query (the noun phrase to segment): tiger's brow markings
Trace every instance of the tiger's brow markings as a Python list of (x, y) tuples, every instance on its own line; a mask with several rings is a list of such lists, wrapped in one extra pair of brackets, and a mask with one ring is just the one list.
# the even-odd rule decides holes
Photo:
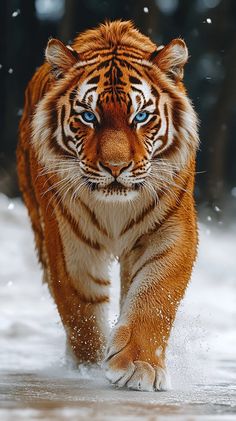
[[(127, 85), (121, 79), (123, 75), (122, 71), (120, 70), (118, 65), (121, 65), (121, 67), (125, 67), (125, 62), (120, 60), (117, 56), (113, 56), (110, 62), (108, 60), (102, 63), (100, 63), (99, 68), (102, 68), (105, 64), (105, 68), (109, 66), (109, 70), (103, 76), (108, 77), (109, 81), (105, 81), (104, 86), (110, 85), (110, 87), (104, 89), (103, 95), (110, 93), (114, 93), (116, 98), (118, 102), (122, 101), (126, 103), (129, 113), (132, 104), (131, 99), (128, 93), (129, 102), (127, 105), (126, 100), (127, 102), (127, 93), (123, 92), (122, 88), (118, 87), (118, 85)], [(129, 81), (130, 81), (132, 90), (140, 94), (143, 98), (144, 106), (147, 106), (153, 104), (152, 100), (146, 101), (142, 90), (131, 84), (135, 84), (142, 85), (142, 80), (141, 80), (134, 76), (129, 76)], [(133, 70), (136, 74), (142, 78), (142, 76), (138, 69), (135, 67)], [(100, 96), (100, 100), (102, 101), (103, 96)], [(130, 63), (127, 63), (127, 66), (130, 65)], [(116, 74), (114, 72), (116, 68)]]
[[(102, 62), (100, 62), (95, 71), (109, 68), (104, 74), (105, 79), (106, 79), (103, 85), (107, 87), (103, 90), (102, 94), (100, 94), (98, 99), (97, 104), (101, 109), (101, 103), (104, 97), (108, 101), (111, 94), (111, 100), (114, 101), (114, 97), (119, 103), (123, 102), (126, 103), (127, 94), (121, 89), (128, 84), (122, 80), (123, 73), (119, 66), (119, 60), (117, 60), (117, 56), (113, 54), (110, 58)], [(86, 82), (89, 84), (92, 81), (94, 81), (95, 77)], [(139, 84), (143, 83), (136, 78), (135, 78), (134, 82), (138, 81)], [(129, 102), (128, 109), (130, 109), (131, 105)], [(88, 96), (89, 89), (85, 95)], [(94, 90), (94, 87), (90, 90)], [(137, 74), (137, 69), (135, 69)], [(84, 95), (83, 101), (85, 99)]]
[[(139, 61), (137, 66), (137, 62), (135, 62), (135, 66), (132, 66), (130, 62), (128, 62), (125, 60), (120, 60), (117, 54), (114, 58), (114, 53), (112, 57), (111, 51), (110, 53), (110, 58), (103, 61), (98, 60), (99, 64), (94, 66), (87, 75), (87, 77), (91, 76), (93, 73), (103, 69), (104, 68), (108, 67), (111, 62), (112, 59), (114, 64), (116, 62), (115, 61), (120, 64), (120, 67), (126, 68), (130, 70), (133, 70), (138, 76), (142, 77), (142, 73), (139, 71), (138, 66), (139, 68), (141, 64)], [(125, 101), (125, 93), (121, 92), (120, 88), (117, 88), (117, 91), (116, 96), (120, 103), (120, 101), (126, 102)], [(102, 102), (100, 97), (97, 105), (101, 110), (100, 103)], [(130, 109), (130, 103), (127, 108)]]
[[(76, 98), (75, 105), (75, 106), (79, 107), (79, 106), (83, 108), (88, 108), (88, 104), (86, 102), (80, 101), (77, 99)], [(78, 112), (74, 111), (75, 114), (78, 115)]]
[(81, 101), (85, 103), (86, 101), (86, 96), (87, 98), (89, 94), (93, 92), (94, 92), (94, 87), (92, 87), (88, 89), (85, 93)]
[(146, 100), (144, 94), (142, 90), (137, 88), (134, 86), (132, 88), (133, 91), (139, 94), (141, 95), (139, 96), (141, 96), (143, 100), (143, 104), (145, 104)]
[(100, 76), (96, 76), (94, 77), (89, 80), (88, 80), (87, 84), (98, 84), (100, 80)]
[(145, 107), (147, 107), (151, 105), (154, 105), (153, 100), (151, 98), (147, 101), (145, 101)]

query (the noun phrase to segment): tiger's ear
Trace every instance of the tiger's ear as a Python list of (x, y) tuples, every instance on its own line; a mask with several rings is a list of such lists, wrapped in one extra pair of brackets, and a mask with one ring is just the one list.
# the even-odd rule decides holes
[(47, 45), (45, 53), (46, 60), (50, 64), (52, 68), (52, 72), (57, 79), (63, 76), (65, 72), (69, 70), (78, 60), (79, 56), (77, 52), (70, 47), (65, 46), (62, 42), (56, 39), (50, 39)]
[(156, 51), (156, 55), (154, 50), (149, 59), (153, 62), (164, 72), (168, 74), (168, 76), (175, 80), (177, 82), (183, 79), (183, 73), (184, 75), (183, 69), (188, 59), (188, 50), (185, 43), (182, 39), (174, 39), (166, 46), (162, 48), (160, 46)]

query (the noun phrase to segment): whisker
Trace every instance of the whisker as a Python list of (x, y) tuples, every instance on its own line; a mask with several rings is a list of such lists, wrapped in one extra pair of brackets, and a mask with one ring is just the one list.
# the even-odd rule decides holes
[(180, 184), (176, 183), (169, 179), (163, 177), (162, 178), (159, 174), (158, 177), (153, 176), (149, 178), (152, 178), (154, 182), (155, 181), (157, 180), (163, 183), (161, 184), (164, 186), (166, 184), (170, 185), (171, 186), (175, 187), (190, 194), (193, 193), (190, 190), (183, 188)]

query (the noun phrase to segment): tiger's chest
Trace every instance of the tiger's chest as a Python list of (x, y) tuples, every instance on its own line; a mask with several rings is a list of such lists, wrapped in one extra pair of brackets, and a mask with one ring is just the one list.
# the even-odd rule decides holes
[(101, 256), (105, 254), (120, 257), (123, 253), (132, 248), (136, 240), (150, 228), (153, 226), (157, 216), (157, 212), (151, 212), (150, 207), (146, 207), (140, 203), (140, 209), (136, 205), (136, 209), (126, 204), (118, 204), (110, 205), (104, 204), (93, 206), (81, 201), (79, 207), (68, 209), (62, 213), (58, 212), (57, 215), (59, 222), (59, 228), (61, 237), (65, 252), (68, 256), (83, 255), (88, 255), (92, 256), (96, 253)]

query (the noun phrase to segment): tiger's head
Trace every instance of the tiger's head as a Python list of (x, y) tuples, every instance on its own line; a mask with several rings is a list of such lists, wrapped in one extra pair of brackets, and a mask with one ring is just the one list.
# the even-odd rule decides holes
[(188, 58), (187, 48), (183, 40), (175, 39), (166, 46), (157, 47), (145, 36), (135, 29), (130, 22), (115, 21), (101, 25), (97, 29), (89, 30), (77, 37), (71, 48), (52, 38), (46, 47), (46, 59), (51, 71), (51, 87), (37, 107), (33, 122), (34, 133), (33, 142), (37, 146), (42, 164), (47, 168), (57, 172), (58, 177), (64, 177), (65, 181), (74, 192), (74, 197), (86, 189), (98, 200), (118, 201), (133, 200), (145, 191), (154, 194), (170, 186), (170, 181), (185, 166), (195, 153), (198, 142), (196, 115), (187, 96), (182, 82), (184, 66)]

